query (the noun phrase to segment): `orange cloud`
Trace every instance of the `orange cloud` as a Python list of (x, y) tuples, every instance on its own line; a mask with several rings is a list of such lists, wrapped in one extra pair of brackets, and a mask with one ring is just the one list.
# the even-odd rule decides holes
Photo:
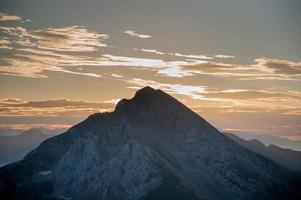
[(22, 19), (21, 17), (14, 15), (10, 15), (6, 13), (1, 13), (0, 11), (0, 21), (18, 21)]
[(241, 80), (298, 80), (298, 77), (301, 76), (301, 62), (296, 62), (285, 60), (274, 59), (270, 58), (259, 58), (254, 61), (256, 64), (234, 64), (218, 62), (189, 63), (182, 65), (183, 70), (188, 71), (192, 74), (202, 74), (218, 76), (227, 77), (235, 77)]
[(32, 101), (25, 101), (20, 99), (16, 99), (0, 99), (0, 116), (57, 116), (69, 114), (73, 115), (77, 113), (84, 116), (90, 113), (99, 112), (103, 112), (112, 110), (114, 108), (115, 104), (111, 102), (98, 103), (94, 102), (78, 101), (72, 101), (65, 99), (52, 100)]

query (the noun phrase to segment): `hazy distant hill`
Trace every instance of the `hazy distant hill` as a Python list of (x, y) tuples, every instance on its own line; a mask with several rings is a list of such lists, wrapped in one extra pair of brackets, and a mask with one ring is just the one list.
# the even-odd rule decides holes
[[(60, 130), (52, 130), (40, 128), (34, 128), (26, 131), (22, 133), (17, 132), (13, 132), (16, 134), (21, 134), (16, 136), (15, 135), (11, 136), (0, 136), (0, 166), (7, 164), (14, 161), (20, 160), (28, 153), (35, 148), (44, 140), (59, 133)], [(12, 133), (11, 131), (6, 131), (6, 133)]]
[(269, 145), (273, 144), (280, 147), (285, 148), (291, 149), (297, 151), (301, 151), (301, 141), (293, 141), (286, 138), (283, 138), (268, 134), (259, 134), (241, 133), (236, 133), (234, 134), (238, 136), (241, 138), (246, 140), (250, 140), (255, 139), (260, 141), (266, 145), (268, 146)]
[(96, 199), (117, 200), (124, 199), (135, 200), (139, 199), (156, 200), (177, 200), (208, 199), (237, 200), (300, 199), (300, 192), (297, 187), (300, 182), (299, 175), (254, 152), (238, 144), (221, 133), (201, 117), (172, 97), (161, 91), (147, 87), (138, 91), (131, 100), (122, 99), (117, 105), (114, 112), (93, 114), (85, 120), (71, 128), (66, 132), (46, 140), (37, 148), (25, 156), (22, 161), (0, 168), (0, 196), (4, 199)]
[(19, 129), (14, 129), (0, 128), (0, 136), (14, 136), (21, 135), (24, 131), (25, 130)]
[(275, 145), (269, 145), (267, 146), (261, 142), (257, 140), (245, 140), (231, 133), (223, 133), (227, 136), (235, 141), (239, 144), (255, 152), (272, 160), (281, 165), (293, 170), (301, 171), (301, 152), (288, 149), (281, 148)]

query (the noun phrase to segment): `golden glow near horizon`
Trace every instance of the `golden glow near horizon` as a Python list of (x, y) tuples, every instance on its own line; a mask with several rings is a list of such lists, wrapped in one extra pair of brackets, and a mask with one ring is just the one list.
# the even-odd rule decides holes
[[(129, 29), (119, 31), (120, 37), (109, 35), (106, 31), (98, 32), (83, 26), (52, 26), (41, 28), (31, 28), (38, 19), (31, 20), (9, 13), (0, 13), (0, 28), (0, 87), (1, 91), (0, 102), (0, 128), (26, 128), (43, 126), (50, 128), (67, 128), (82, 120), (92, 113), (112, 111), (118, 101), (122, 98), (131, 98), (135, 91), (145, 86), (150, 86), (156, 89), (160, 89), (170, 94), (212, 123), (218, 128), (235, 132), (266, 133), (297, 140), (301, 139), (300, 125), (301, 115), (301, 93), (300, 89), (301, 61), (292, 60), (261, 56), (250, 62), (241, 62), (238, 55), (222, 54), (217, 50), (214, 54), (187, 53), (179, 47), (173, 51), (169, 51), (151, 46), (144, 45), (144, 41), (150, 40), (155, 41), (161, 39), (148, 33)], [(121, 39), (133, 41), (132, 45), (123, 43)], [(120, 47), (116, 41), (121, 42)], [(110, 41), (115, 41), (114, 46)]]

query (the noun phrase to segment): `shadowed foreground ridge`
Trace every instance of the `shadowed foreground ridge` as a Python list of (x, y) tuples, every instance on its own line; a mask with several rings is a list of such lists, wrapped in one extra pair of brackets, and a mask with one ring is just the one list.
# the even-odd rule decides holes
[(198, 199), (294, 199), (301, 198), (297, 187), (300, 182), (299, 175), (239, 145), (222, 134), (202, 118), (193, 112), (177, 100), (160, 90), (155, 90), (149, 87), (145, 87), (137, 92), (133, 98), (129, 100), (123, 99), (118, 103), (114, 112), (93, 114), (84, 121), (74, 126), (64, 133), (60, 135), (46, 140), (37, 148), (31, 152), (21, 161), (0, 168), (0, 193), (1, 199), (109, 199), (179, 199), (183, 200)]

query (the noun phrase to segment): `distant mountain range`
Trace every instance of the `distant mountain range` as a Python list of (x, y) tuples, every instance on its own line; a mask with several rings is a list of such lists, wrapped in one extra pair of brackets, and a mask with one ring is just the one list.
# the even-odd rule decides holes
[(261, 155), (270, 159), (274, 161), (278, 164), (286, 167), (292, 170), (301, 171), (301, 152), (299, 151), (293, 151), (295, 150), (281, 148), (275, 145), (269, 145), (267, 146), (260, 141), (255, 139), (249, 140), (245, 140), (232, 133), (224, 133), (225, 135), (244, 147)]
[[(20, 160), (28, 153), (35, 148), (43, 141), (48, 138), (58, 134), (64, 131), (60, 129), (54, 130), (53, 130), (42, 128), (35, 128), (24, 131), (26, 132), (19, 130), (2, 129), (1, 128), (0, 133), (2, 133), (2, 136), (0, 136), (0, 166), (10, 163), (14, 161)], [(12, 134), (9, 137), (8, 134)]]
[(223, 134), (198, 115), (177, 100), (160, 90), (155, 90), (149, 87), (145, 87), (137, 92), (131, 100), (122, 99), (117, 105), (114, 112), (93, 114), (82, 122), (74, 126), (64, 133), (46, 140), (22, 160), (0, 168), (0, 193), (1, 199), (37, 199), (41, 200), (78, 199), (101, 199), (112, 200), (127, 199), (134, 200), (138, 199), (159, 200), (171, 199), (175, 200), (210, 199), (236, 200), (245, 199), (249, 200), (284, 199), (300, 199), (301, 195), (299, 188), (301, 181), (300, 173), (294, 172), (279, 164), (244, 147)]
[(260, 134), (242, 133), (235, 133), (235, 135), (236, 135), (243, 139), (250, 140), (255, 139), (260, 141), (266, 145), (272, 145), (272, 144), (280, 147), (285, 148), (291, 149), (297, 151), (301, 151), (301, 141), (293, 141), (289, 139), (285, 138), (278, 137), (270, 134)]
[(0, 136), (15, 136), (20, 135), (26, 130), (18, 129), (14, 129), (4, 128), (0, 128)]

